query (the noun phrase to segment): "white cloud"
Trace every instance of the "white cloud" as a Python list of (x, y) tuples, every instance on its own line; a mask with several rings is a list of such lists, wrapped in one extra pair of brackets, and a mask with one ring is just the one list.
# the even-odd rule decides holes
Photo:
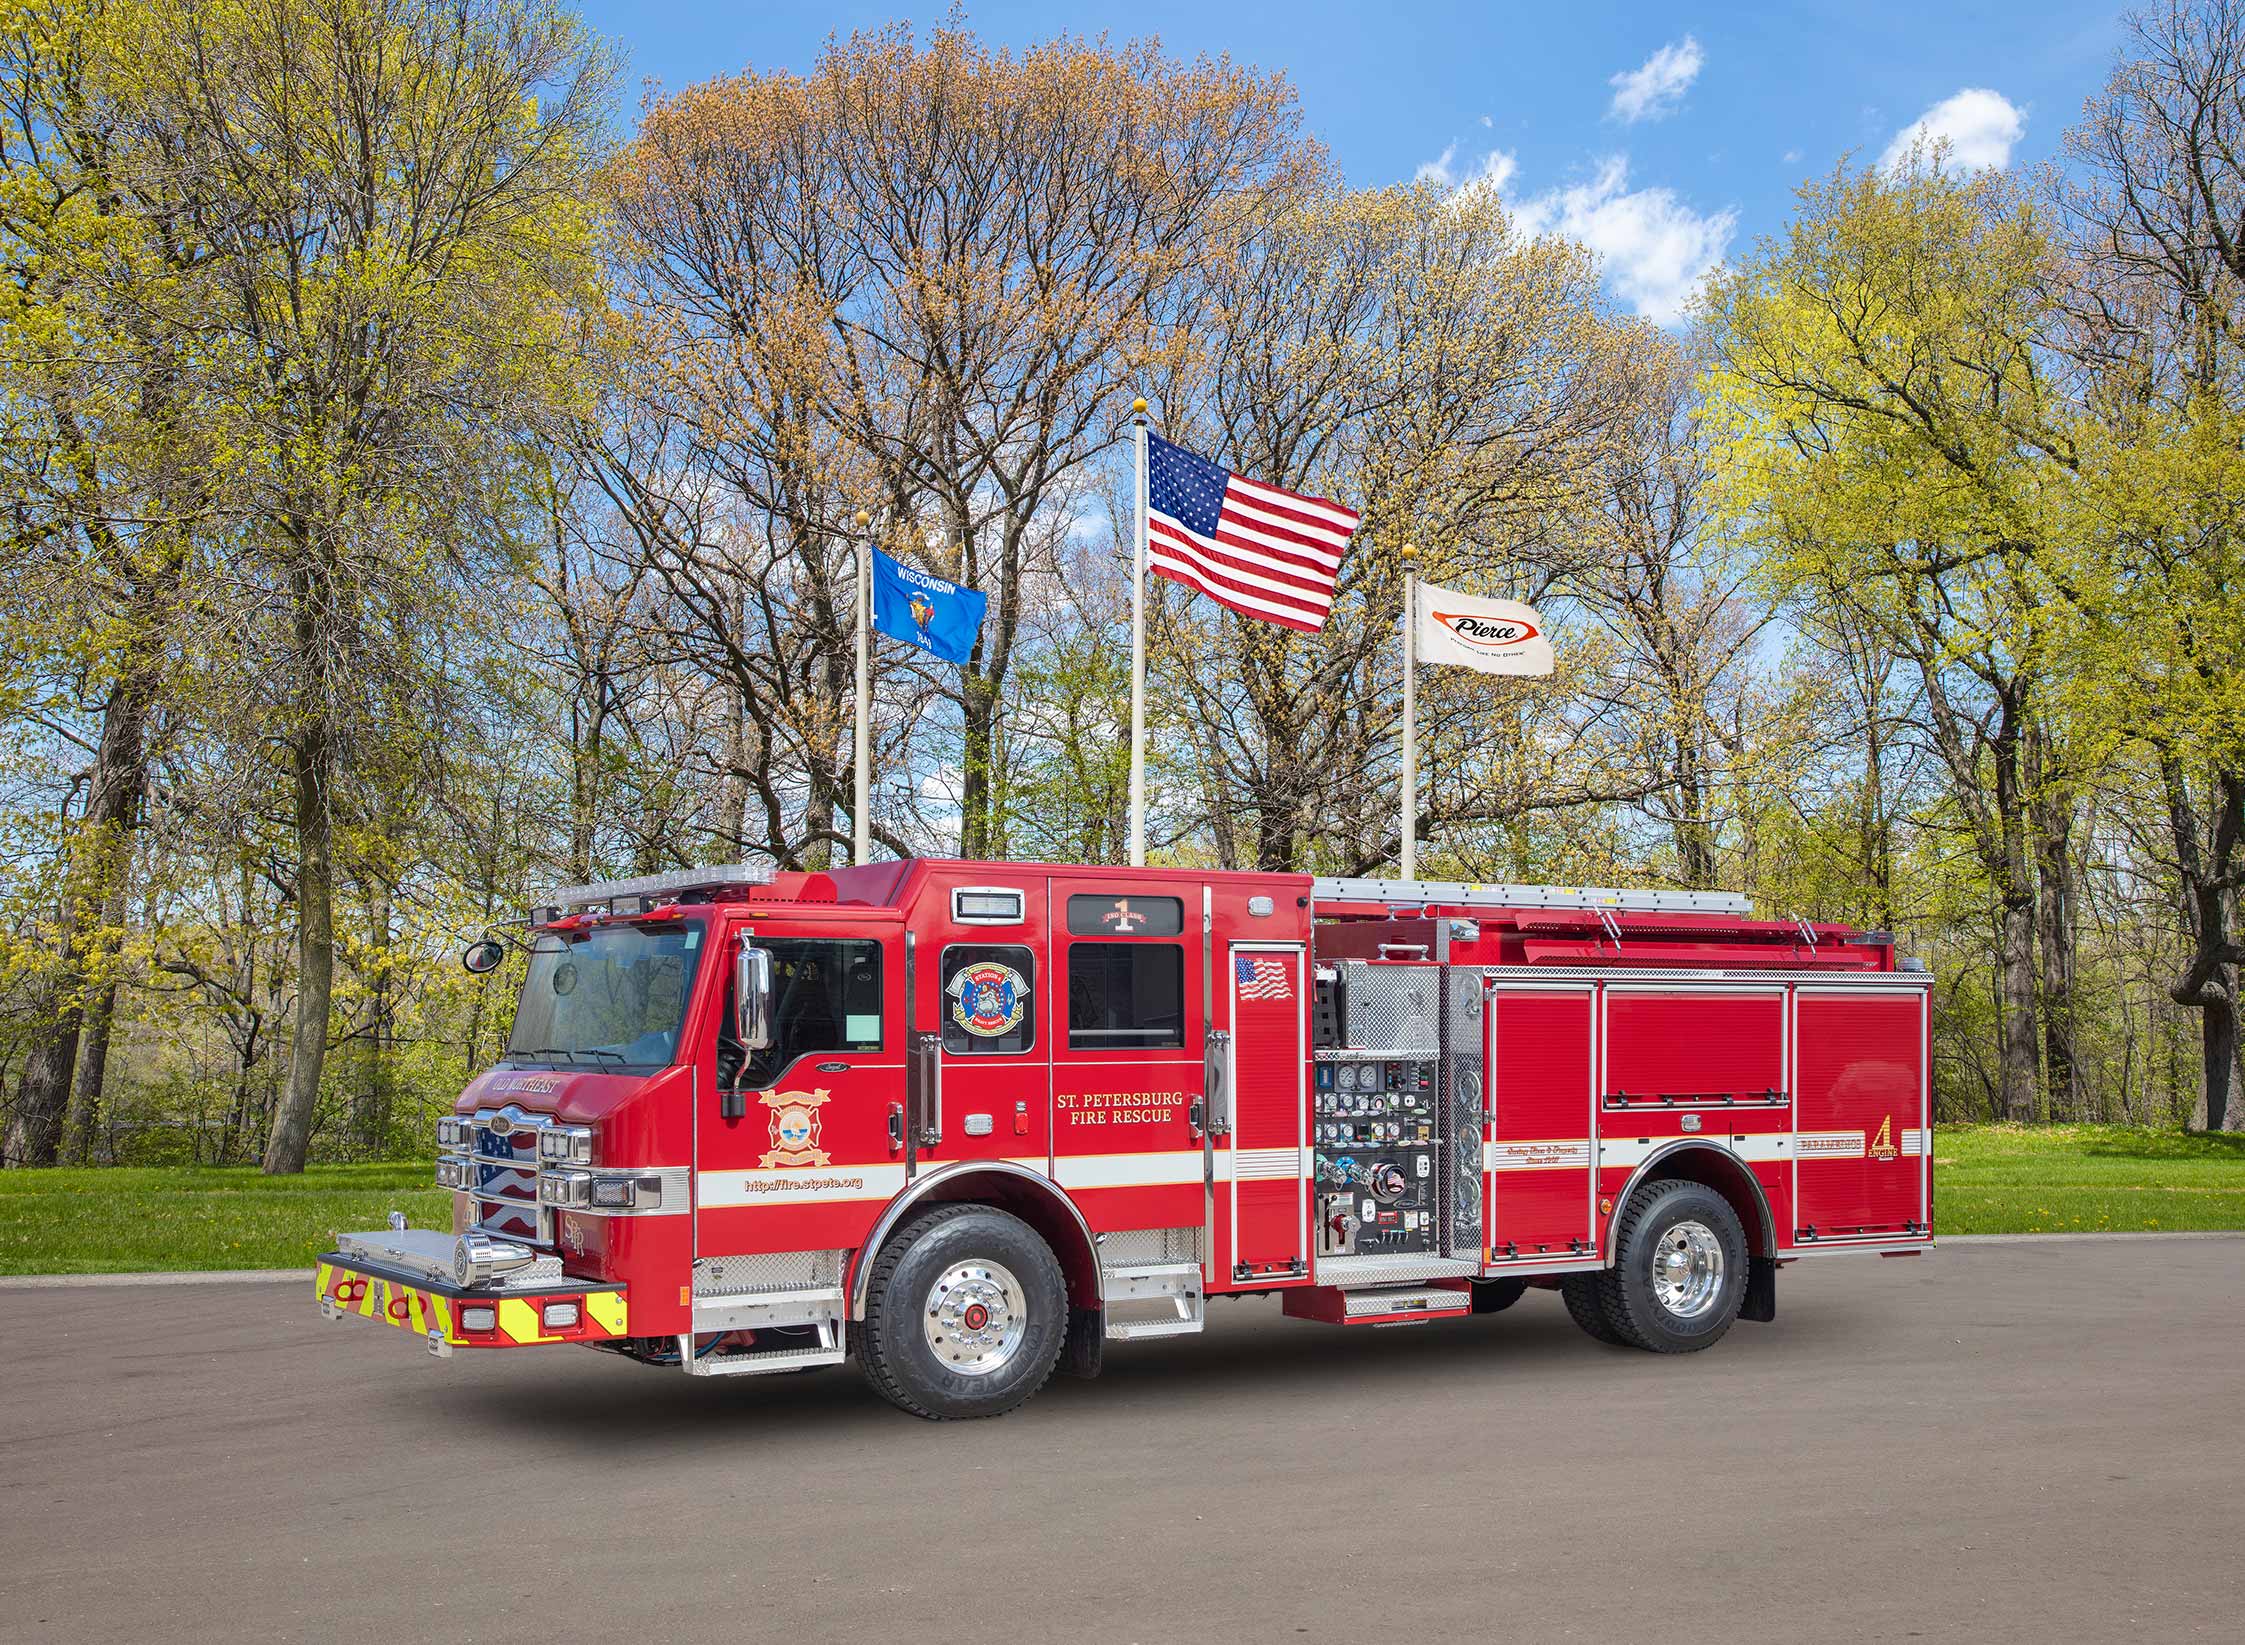
[(1664, 326), (1679, 320), (1696, 285), (1720, 262), (1736, 226), (1737, 214), (1731, 208), (1703, 216), (1668, 188), (1628, 189), (1628, 157), (1617, 155), (1604, 160), (1592, 181), (1544, 193), (1520, 204), (1517, 215), (1522, 230), (1529, 235), (1558, 234), (1582, 242), (1601, 257), (1614, 290), (1640, 314)]
[(1480, 124), (1485, 128), (1493, 128), (1493, 117), (1487, 114), (1484, 114), (1479, 117)]
[(1455, 165), (1459, 145), (1452, 143), (1434, 160), (1420, 164), (1414, 175), (1414, 182), (1432, 182), (1445, 191), (1485, 187), (1501, 192), (1517, 172), (1517, 156), (1511, 151), (1493, 150), (1484, 155), (1477, 165), (1461, 174)]
[(1781, 163), (1789, 165), (1798, 163), (1802, 158), (1802, 151), (1796, 148), (1785, 150)]
[(1688, 34), (1682, 40), (1665, 44), (1637, 69), (1615, 73), (1608, 82), (1615, 88), (1608, 115), (1630, 125), (1646, 119), (1660, 120), (1675, 110), (1704, 65), (1704, 52), (1694, 37)]
[(1433, 182), (1445, 188), (1454, 187), (1455, 178), (1452, 168), (1458, 146), (1454, 141), (1444, 149), (1438, 158), (1421, 164), (1414, 174), (1414, 182)]
[(1998, 92), (1983, 88), (1964, 88), (1934, 106), (1895, 135), (1882, 156), (1881, 166), (1892, 171), (1909, 165), (1914, 152), (1921, 152), (1927, 164), (1933, 163), (1936, 149), (1945, 144), (1941, 164), (1954, 170), (2003, 169), (2024, 130), (2026, 114)]

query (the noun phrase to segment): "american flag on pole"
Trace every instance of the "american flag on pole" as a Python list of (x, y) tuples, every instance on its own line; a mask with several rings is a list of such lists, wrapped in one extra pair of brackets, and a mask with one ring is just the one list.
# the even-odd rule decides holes
[(1292, 998), (1288, 963), (1283, 958), (1235, 956), (1238, 998), (1245, 1000), (1286, 1001)]
[(1340, 562), (1361, 516), (1337, 504), (1248, 480), (1159, 437), (1148, 434), (1147, 555), (1152, 571), (1196, 589), (1244, 616), (1315, 633), (1323, 627), (1333, 603)]

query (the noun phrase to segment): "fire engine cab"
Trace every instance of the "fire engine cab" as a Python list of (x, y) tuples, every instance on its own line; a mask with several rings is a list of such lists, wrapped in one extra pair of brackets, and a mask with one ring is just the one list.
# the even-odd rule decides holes
[[(1288, 1316), (1340, 1326), (1417, 1324), (1507, 1308), (1530, 1287), (1553, 1289), (1596, 1340), (1667, 1354), (1710, 1347), (1739, 1319), (1774, 1319), (1777, 1268), (1810, 1254), (1916, 1252), (1932, 1243), (1926, 973), (1899, 961), (1888, 935), (1757, 917), (1734, 895), (913, 859), (810, 874), (707, 868), (573, 888), (532, 913), (524, 984), (507, 1051), (438, 1124), (437, 1183), (455, 1191), (452, 1231), (391, 1228), (343, 1236), (316, 1268), (322, 1311), (410, 1329), (433, 1351), (575, 1343), (699, 1375), (768, 1374), (855, 1359), (882, 1396), (924, 1418), (990, 1416), (1018, 1406), (1058, 1368), (1096, 1375), (1105, 1342), (1201, 1331), (1211, 1297), (1276, 1294)], [(485, 970), (504, 954), (488, 937), (467, 958)]]

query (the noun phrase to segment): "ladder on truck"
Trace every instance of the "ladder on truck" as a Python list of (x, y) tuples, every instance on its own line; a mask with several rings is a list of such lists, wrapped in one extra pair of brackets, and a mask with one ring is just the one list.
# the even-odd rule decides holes
[(1494, 884), (1319, 875), (1313, 882), (1314, 901), (1381, 903), (1393, 907), (1575, 908), (1629, 912), (1656, 912), (1752, 915), (1751, 902), (1741, 894), (1715, 891), (1601, 888), (1502, 883)]

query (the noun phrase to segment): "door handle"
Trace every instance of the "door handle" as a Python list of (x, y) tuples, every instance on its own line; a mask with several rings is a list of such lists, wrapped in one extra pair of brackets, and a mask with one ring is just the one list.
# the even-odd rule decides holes
[(1187, 1117), (1191, 1135), (1196, 1139), (1202, 1136), (1206, 1128), (1206, 1109), (1204, 1100), (1196, 1097), (1190, 1104)]
[(887, 1123), (889, 1147), (891, 1151), (901, 1151), (904, 1144), (904, 1107), (902, 1103), (890, 1102)]

